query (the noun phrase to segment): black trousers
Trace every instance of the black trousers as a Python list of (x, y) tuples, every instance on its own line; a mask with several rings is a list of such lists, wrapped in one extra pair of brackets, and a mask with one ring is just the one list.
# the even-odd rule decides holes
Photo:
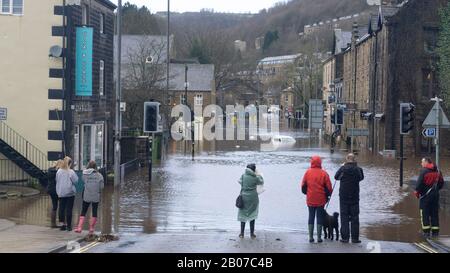
[(73, 208), (75, 197), (73, 196), (71, 197), (66, 197), (60, 198), (59, 220), (62, 224), (63, 221), (68, 227), (72, 227), (72, 216)]
[(355, 203), (351, 204), (343, 202), (340, 203), (341, 230), (340, 228), (341, 236), (342, 240), (349, 240), (351, 235), (351, 240), (359, 240), (359, 229), (360, 225), (359, 220), (359, 203)]
[(421, 216), (422, 228), (424, 232), (430, 232), (430, 230), (437, 231), (439, 231), (439, 195), (436, 195), (432, 196), (426, 196), (420, 200), (420, 210)]
[(308, 206), (309, 213), (308, 224), (309, 225), (314, 225), (314, 222), (317, 217), (317, 225), (323, 225), (325, 216), (325, 211), (323, 206), (319, 207), (314, 207)]
[(49, 193), (50, 199), (51, 197), (52, 205), (52, 211), (56, 212), (58, 208), (58, 203), (59, 199), (56, 193)]
[(91, 203), (83, 201), (82, 208), (81, 216), (86, 216), (88, 210), (90, 205), (92, 204), (92, 217), (97, 217), (98, 205), (99, 205), (98, 201), (97, 203), (93, 202)]
[[(251, 220), (253, 221), (250, 221), (250, 230), (251, 234), (254, 234), (255, 226), (255, 220)], [(241, 222), (241, 234), (244, 234), (246, 222)]]

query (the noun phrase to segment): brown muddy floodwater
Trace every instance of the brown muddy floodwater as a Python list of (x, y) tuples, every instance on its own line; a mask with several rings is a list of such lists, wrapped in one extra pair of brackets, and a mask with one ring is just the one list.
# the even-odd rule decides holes
[[(99, 216), (101, 223), (98, 228), (104, 232), (116, 232), (129, 235), (143, 233), (190, 231), (195, 230), (207, 230), (221, 232), (237, 232), (239, 225), (237, 221), (237, 210), (234, 205), (235, 199), (239, 192), (239, 186), (237, 182), (247, 163), (255, 163), (265, 179), (265, 191), (260, 197), (260, 211), (255, 228), (279, 232), (307, 232), (307, 209), (304, 196), (301, 192), (299, 184), (304, 173), (309, 166), (309, 160), (312, 155), (320, 155), (323, 159), (323, 167), (332, 177), (344, 160), (344, 152), (330, 153), (326, 147), (322, 148), (320, 143), (311, 142), (306, 135), (296, 134), (297, 143), (295, 147), (285, 151), (258, 151), (258, 144), (254, 142), (224, 142), (213, 145), (204, 143), (192, 161), (190, 156), (184, 156), (182, 143), (174, 143), (170, 147), (171, 151), (166, 161), (158, 163), (154, 169), (152, 182), (147, 181), (147, 170), (143, 168), (129, 175), (118, 190), (108, 185), (104, 192)], [(411, 189), (406, 184), (401, 190), (398, 180), (398, 161), (377, 159), (362, 155), (358, 159), (365, 173), (365, 180), (361, 182), (360, 218), (362, 235), (370, 239), (410, 242), (420, 240), (420, 221), (418, 211), (418, 201), (411, 194)], [(50, 199), (44, 195), (37, 197), (14, 200), (0, 200), (0, 218), (7, 218), (22, 223), (41, 225), (49, 224)], [(450, 225), (449, 208), (441, 208), (441, 234), (450, 236)], [(405, 174), (406, 180), (417, 174), (419, 160), (410, 159), (406, 161)], [(339, 210), (338, 197), (339, 181), (328, 209), (329, 213)], [(450, 160), (443, 160), (443, 174), (450, 174)], [(74, 218), (79, 214), (79, 205), (74, 210)]]

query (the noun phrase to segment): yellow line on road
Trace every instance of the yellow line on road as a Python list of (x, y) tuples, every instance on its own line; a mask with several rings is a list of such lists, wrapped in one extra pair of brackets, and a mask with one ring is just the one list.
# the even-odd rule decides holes
[(71, 253), (83, 253), (87, 251), (97, 245), (101, 243), (99, 242), (95, 242), (97, 241), (90, 243), (78, 249), (76, 249), (70, 252)]
[(90, 244), (85, 246), (82, 251), (81, 249), (80, 252), (80, 253), (84, 253), (96, 246), (100, 244), (100, 242), (94, 242)]
[(424, 243), (415, 243), (415, 245), (423, 250), (424, 250), (429, 253), (437, 253), (439, 252), (434, 249), (425, 245)]

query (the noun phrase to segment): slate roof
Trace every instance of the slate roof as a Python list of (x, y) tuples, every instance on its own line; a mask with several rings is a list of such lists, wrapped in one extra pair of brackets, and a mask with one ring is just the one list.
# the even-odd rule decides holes
[[(214, 64), (187, 64), (188, 67), (187, 80), (189, 84), (188, 91), (212, 91), (214, 76)], [(169, 84), (170, 90), (177, 91), (185, 91), (185, 64), (170, 64), (170, 77)], [(165, 86), (165, 82), (161, 84)]]
[[(158, 59), (158, 63), (165, 63), (167, 59), (167, 36), (142, 35), (122, 35), (122, 43), (121, 60), (122, 64), (126, 64), (130, 62), (129, 54), (135, 54), (142, 49), (148, 50), (149, 55), (155, 59)], [(117, 54), (117, 35), (115, 35), (114, 40), (114, 61), (116, 64)], [(171, 36), (170, 46), (173, 47), (173, 36)]]

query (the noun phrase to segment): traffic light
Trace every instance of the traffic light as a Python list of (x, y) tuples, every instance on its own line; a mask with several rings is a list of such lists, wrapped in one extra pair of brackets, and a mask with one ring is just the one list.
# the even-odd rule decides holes
[(145, 102), (144, 105), (144, 122), (143, 131), (146, 133), (151, 133), (158, 132), (159, 122), (159, 111), (160, 103), (156, 102)]
[(404, 135), (409, 134), (409, 132), (413, 129), (414, 125), (413, 123), (414, 119), (413, 113), (414, 115), (415, 106), (411, 103), (401, 103), (400, 106), (400, 134)]
[(336, 123), (334, 124), (339, 125), (343, 125), (344, 123), (344, 109), (340, 108), (339, 107), (336, 111), (336, 115), (335, 119)]

